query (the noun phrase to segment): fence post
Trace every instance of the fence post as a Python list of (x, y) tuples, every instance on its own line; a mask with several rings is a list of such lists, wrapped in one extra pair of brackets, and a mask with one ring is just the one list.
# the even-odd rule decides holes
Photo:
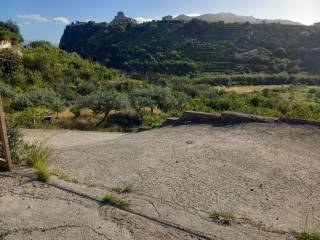
[(0, 134), (2, 145), (2, 149), (4, 156), (3, 156), (5, 161), (4, 164), (5, 169), (9, 171), (13, 170), (12, 169), (12, 163), (10, 150), (8, 137), (7, 132), (7, 130), (5, 121), (5, 117), (3, 109), (3, 104), (1, 96), (0, 97)]

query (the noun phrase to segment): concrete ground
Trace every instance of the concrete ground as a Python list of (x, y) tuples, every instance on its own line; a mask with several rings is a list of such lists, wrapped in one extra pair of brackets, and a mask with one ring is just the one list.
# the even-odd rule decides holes
[[(116, 209), (82, 197), (77, 194), (68, 192), (15, 175), (0, 175), (0, 215), (1, 231), (9, 230), (8, 239), (201, 239), (200, 235), (205, 239), (266, 239), (294, 239), (293, 232), (302, 230), (319, 231), (320, 223), (320, 127), (277, 124), (250, 123), (225, 126), (197, 125), (187, 125), (162, 128), (140, 133), (123, 135), (104, 133), (45, 130), (27, 130), (27, 138), (45, 139), (52, 149), (51, 168), (75, 177), (79, 183), (73, 184), (54, 179), (53, 183), (68, 189), (87, 194), (95, 198), (100, 198), (114, 187), (129, 184), (134, 186), (135, 191), (121, 196), (131, 202), (132, 213)], [(211, 221), (208, 215), (212, 211), (225, 211), (233, 214), (238, 222), (230, 226), (222, 226)], [(171, 222), (191, 231), (182, 231), (172, 227)], [(18, 174), (22, 172), (30, 170), (18, 170)], [(161, 221), (169, 224), (161, 225)], [(191, 233), (199, 233), (197, 237)]]

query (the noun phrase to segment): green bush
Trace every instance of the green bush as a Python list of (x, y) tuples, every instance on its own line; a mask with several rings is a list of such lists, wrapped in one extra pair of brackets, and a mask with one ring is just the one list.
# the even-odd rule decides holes
[(18, 113), (14, 120), (21, 126), (27, 128), (37, 128), (42, 126), (44, 117), (49, 114), (48, 113), (48, 112), (41, 109), (33, 108), (31, 108), (19, 113)]
[(77, 106), (73, 106), (70, 110), (70, 113), (71, 111), (74, 115), (76, 119), (77, 118), (80, 117), (81, 113), (81, 107)]
[(146, 111), (142, 113), (143, 123), (148, 126), (153, 127), (161, 125), (163, 123), (164, 119), (163, 117), (157, 114), (150, 112), (146, 112)]

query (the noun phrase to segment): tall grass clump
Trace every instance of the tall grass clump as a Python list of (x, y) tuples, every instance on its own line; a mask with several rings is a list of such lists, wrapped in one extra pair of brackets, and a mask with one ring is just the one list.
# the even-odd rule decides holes
[(103, 203), (120, 208), (121, 209), (128, 209), (130, 207), (130, 203), (129, 202), (122, 199), (118, 196), (114, 194), (108, 193), (110, 194), (105, 195), (103, 199), (102, 200)]
[(50, 177), (50, 173), (49, 168), (47, 162), (50, 155), (50, 151), (46, 148), (41, 146), (41, 145), (34, 144), (25, 147), (25, 152), (24, 159), (27, 165), (28, 165), (35, 168), (38, 179), (44, 182), (45, 182), (49, 181)]

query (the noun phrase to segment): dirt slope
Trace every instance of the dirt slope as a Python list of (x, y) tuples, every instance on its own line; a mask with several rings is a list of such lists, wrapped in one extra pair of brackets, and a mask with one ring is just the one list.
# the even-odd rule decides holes
[[(128, 183), (134, 184), (136, 191), (122, 197), (131, 201), (133, 210), (146, 215), (175, 223), (200, 232), (213, 239), (292, 239), (292, 231), (301, 231), (306, 225), (311, 230), (317, 230), (320, 224), (320, 138), (320, 128), (308, 126), (292, 126), (284, 124), (265, 124), (252, 123), (226, 126), (193, 125), (161, 128), (146, 132), (121, 136), (113, 139), (103, 139), (83, 147), (83, 139), (77, 144), (77, 134), (72, 142), (61, 133), (59, 141), (51, 141), (54, 154), (50, 162), (51, 167), (65, 172), (76, 177), (82, 184), (94, 186), (90, 188), (81, 185), (80, 192), (90, 192), (97, 196), (102, 195), (116, 186)], [(6, 209), (0, 208), (0, 215), (9, 221), (9, 228), (14, 226), (8, 212), (21, 218), (21, 212), (15, 204), (20, 206), (21, 200), (19, 189), (30, 192), (26, 198), (29, 204), (33, 203), (36, 207), (35, 212), (25, 218), (32, 216), (34, 220), (33, 224), (38, 227), (65, 221), (69, 224), (84, 225), (79, 231), (68, 227), (50, 230), (53, 235), (62, 238), (67, 233), (69, 239), (134, 239), (188, 239), (193, 237), (174, 229), (160, 226), (137, 216), (107, 207), (102, 208), (91, 202), (84, 206), (78, 203), (84, 202), (71, 194), (63, 198), (64, 193), (51, 187), (46, 189), (42, 207), (37, 196), (45, 191), (37, 185), (31, 188), (29, 183), (23, 188), (17, 181), (18, 190), (8, 190), (0, 199), (1, 206), (10, 205)], [(237, 223), (229, 227), (215, 224), (208, 217), (208, 211), (221, 210), (232, 212), (238, 219)], [(26, 233), (18, 231), (20, 237), (11, 239), (25, 239)], [(45, 220), (40, 217), (39, 212), (47, 214)], [(79, 213), (78, 217), (72, 218), (74, 211)], [(53, 239), (49, 236), (43, 235), (41, 239)], [(92, 237), (85, 238), (81, 231)], [(94, 231), (105, 234), (98, 236)], [(80, 188), (79, 184), (71, 187)], [(18, 179), (8, 178), (14, 182)], [(3, 193), (3, 183), (0, 187)], [(41, 234), (35, 229), (35, 234)]]

